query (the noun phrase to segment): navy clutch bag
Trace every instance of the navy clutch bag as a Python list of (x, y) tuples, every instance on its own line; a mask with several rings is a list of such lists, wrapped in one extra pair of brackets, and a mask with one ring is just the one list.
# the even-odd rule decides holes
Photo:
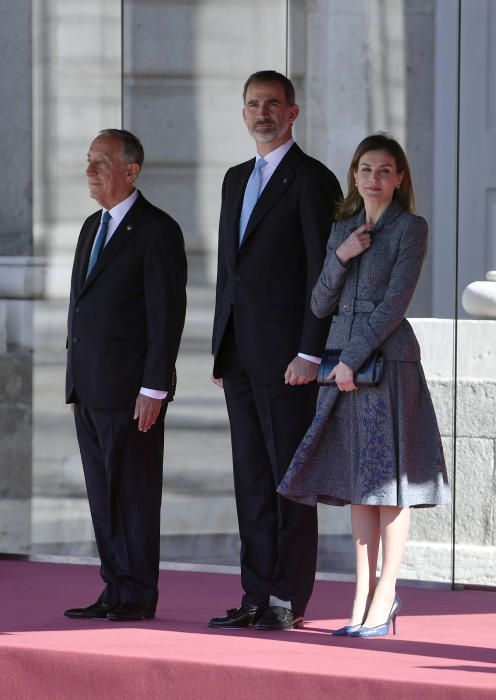
[[(382, 378), (384, 369), (384, 359), (383, 354), (379, 351), (374, 351), (354, 375), (354, 381), (357, 386), (377, 386), (380, 382)], [(326, 386), (336, 383), (333, 381), (328, 381), (327, 378), (339, 361), (342, 350), (334, 349), (325, 349), (317, 375), (317, 383)]]

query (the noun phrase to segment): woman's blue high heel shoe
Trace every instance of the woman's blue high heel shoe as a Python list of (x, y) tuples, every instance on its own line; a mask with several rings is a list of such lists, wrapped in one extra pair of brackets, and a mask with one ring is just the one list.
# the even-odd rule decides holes
[(352, 633), (360, 629), (361, 625), (357, 624), (359, 625), (347, 625), (340, 628), (336, 630), (331, 633), (331, 636), (352, 636)]
[(352, 625), (347, 625), (340, 628), (332, 632), (330, 636), (352, 636), (353, 633), (361, 628), (367, 614), (370, 604), (371, 597), (370, 594), (367, 596), (367, 600), (366, 609), (362, 620), (362, 624)]
[(349, 636), (358, 637), (373, 637), (384, 636), (389, 633), (391, 622), (393, 626), (393, 634), (396, 635), (396, 618), (402, 604), (399, 597), (396, 593), (395, 596), (394, 601), (388, 617), (385, 623), (374, 627), (360, 627), (355, 631), (351, 632)]

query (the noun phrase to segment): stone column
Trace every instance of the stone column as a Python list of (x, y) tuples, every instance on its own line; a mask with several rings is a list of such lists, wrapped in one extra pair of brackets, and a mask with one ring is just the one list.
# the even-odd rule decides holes
[(32, 442), (32, 303), (31, 299), (32, 211), (32, 146), (31, 47), (31, 0), (0, 0), (0, 98), (2, 102), (2, 152), (6, 176), (3, 180), (0, 202), (0, 385), (2, 389), (2, 400), (0, 407), (0, 551), (28, 551), (30, 540)]
[[(296, 139), (306, 151), (321, 160), (333, 170), (345, 189), (347, 171), (354, 149), (365, 136), (379, 130), (385, 130), (398, 139), (406, 149), (412, 171), (418, 211), (432, 223), (433, 199), (433, 126), (435, 0), (426, 0), (410, 3), (403, 0), (292, 0), (290, 18), (289, 73), (295, 84), (301, 111), (296, 127)], [(347, 514), (338, 509), (322, 508), (319, 513), (320, 538), (321, 544), (319, 568), (342, 566), (344, 570), (352, 568), (352, 549), (346, 541), (350, 531)], [(427, 262), (409, 312), (410, 316), (431, 316), (432, 270), (430, 257)], [(452, 402), (445, 407), (451, 411)], [(447, 541), (444, 529), (441, 536)]]
[(123, 125), (142, 138), (145, 152), (145, 165), (138, 182), (144, 193), (153, 203), (163, 208), (176, 218), (183, 230), (188, 255), (190, 284), (211, 284), (216, 277), (218, 221), (223, 177), (228, 167), (253, 157), (255, 148), (241, 117), (243, 83), (253, 71), (268, 68), (284, 71), (286, 4), (280, 0), (238, 0), (229, 3), (210, 0), (187, 2), (180, 0), (154, 0), (144, 3), (139, 0), (125, 0), (123, 7), (124, 33), (123, 55), (124, 59)]
[[(332, 169), (345, 188), (347, 169), (356, 146), (366, 135), (381, 130), (388, 132), (399, 140), (406, 149), (412, 171), (418, 212), (432, 221), (433, 158), (432, 154), (433, 102), (434, 0), (420, 0), (412, 4), (401, 0), (292, 0), (290, 18), (290, 75), (294, 80), (302, 112), (296, 126), (296, 138), (306, 151), (321, 160)], [(409, 312), (413, 316), (429, 316), (431, 311), (431, 263), (429, 257)]]

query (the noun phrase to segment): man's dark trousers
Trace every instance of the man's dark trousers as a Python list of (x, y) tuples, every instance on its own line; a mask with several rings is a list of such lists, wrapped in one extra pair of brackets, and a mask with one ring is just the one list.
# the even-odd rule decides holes
[(252, 381), (243, 366), (236, 348), (232, 323), (224, 338), (219, 360), (231, 430), (235, 494), (241, 545), (241, 577), (244, 593), (242, 604), (246, 606), (268, 604), (270, 594), (291, 603), (294, 612), (302, 616), (312, 592), (315, 574), (317, 551), (317, 509), (281, 497), (276, 490), (297, 448), (314, 416), (318, 388), (315, 383), (302, 386), (290, 386), (283, 383), (257, 384)]
[(162, 494), (164, 433), (164, 421), (167, 405), (164, 401), (164, 406), (154, 426), (147, 432), (140, 432), (133, 418), (133, 409), (107, 410), (87, 408), (76, 403), (74, 407), (75, 421), (97, 547), (101, 562), (100, 574), (106, 585), (98, 601), (112, 607), (127, 601), (136, 603), (151, 611), (156, 609), (160, 550), (160, 513)]

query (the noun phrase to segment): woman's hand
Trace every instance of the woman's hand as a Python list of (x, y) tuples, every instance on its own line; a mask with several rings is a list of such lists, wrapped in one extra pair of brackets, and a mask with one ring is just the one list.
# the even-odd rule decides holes
[(372, 227), (372, 223), (366, 223), (351, 233), (349, 237), (340, 245), (336, 251), (336, 254), (341, 263), (345, 265), (354, 257), (358, 256), (371, 246), (371, 236), (369, 232)]
[(334, 380), (340, 391), (350, 392), (358, 389), (354, 382), (354, 374), (352, 369), (348, 365), (343, 362), (339, 362), (330, 374), (328, 379), (330, 381)]

